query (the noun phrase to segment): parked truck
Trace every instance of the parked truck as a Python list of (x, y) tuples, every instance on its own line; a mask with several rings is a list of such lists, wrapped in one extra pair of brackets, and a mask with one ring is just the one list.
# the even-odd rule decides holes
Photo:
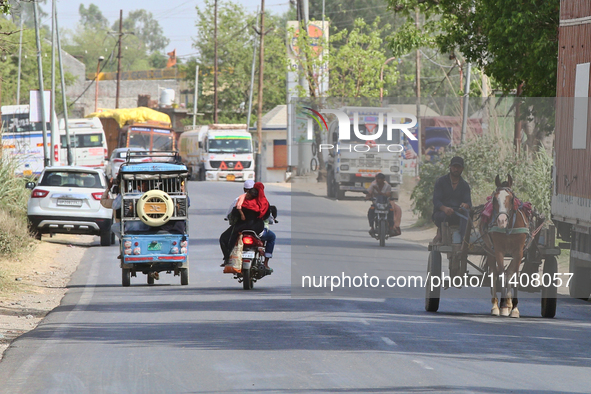
[(591, 124), (589, 120), (589, 97), (591, 49), (588, 45), (580, 46), (581, 38), (587, 34), (591, 12), (587, 6), (587, 0), (561, 1), (559, 36), (558, 74), (556, 110), (555, 159), (553, 171), (552, 219), (557, 229), (558, 237), (567, 242), (561, 246), (570, 248), (569, 272), (573, 274), (569, 287), (571, 297), (588, 299), (591, 294), (591, 179), (589, 172), (591, 165)]
[(327, 197), (335, 197), (340, 200), (344, 198), (346, 192), (365, 192), (377, 173), (383, 173), (386, 177), (386, 181), (391, 185), (396, 199), (398, 198), (399, 188), (402, 182), (401, 163), (401, 153), (399, 147), (394, 146), (401, 144), (401, 130), (393, 130), (392, 140), (387, 140), (386, 132), (382, 133), (381, 137), (374, 141), (357, 140), (353, 131), (354, 113), (358, 113), (358, 126), (361, 134), (373, 134), (378, 124), (378, 115), (384, 109), (367, 107), (343, 107), (342, 111), (346, 112), (350, 119), (351, 135), (351, 141), (339, 141), (338, 119), (328, 125), (328, 144), (334, 148), (328, 149), (327, 172)]
[(235, 181), (254, 180), (254, 160), (252, 136), (245, 124), (212, 124), (203, 126), (198, 130), (187, 131), (182, 134), (179, 140), (179, 150), (183, 161), (189, 169), (192, 179), (214, 181)]

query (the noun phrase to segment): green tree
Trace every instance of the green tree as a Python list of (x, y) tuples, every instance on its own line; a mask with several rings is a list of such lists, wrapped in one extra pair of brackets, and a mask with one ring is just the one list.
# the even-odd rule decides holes
[(0, 0), (0, 13), (3, 14), (7, 14), (10, 12), (10, 8), (11, 8), (9, 3), (8, 0)]
[[(10, 13), (14, 19), (16, 16), (23, 18), (23, 25), (27, 28), (34, 29), (34, 19), (33, 2), (31, 1), (11, 0), (5, 1), (10, 7)], [(47, 21), (49, 14), (45, 12), (41, 6), (47, 3), (47, 0), (37, 0), (38, 6), (38, 12), (39, 20), (42, 24), (42, 21)], [(48, 32), (50, 31), (49, 26), (45, 25), (41, 25), (41, 29), (45, 30)]]
[(80, 4), (79, 9), (80, 20), (80, 24), (93, 29), (97, 30), (101, 29), (106, 30), (108, 27), (108, 18), (104, 17), (97, 5), (91, 3), (86, 9), (84, 4)]
[(398, 12), (413, 13), (417, 6), (427, 18), (423, 40), (433, 42), (443, 53), (461, 52), (468, 61), (475, 63), (488, 75), (492, 77), (506, 93), (523, 83), (523, 95), (531, 97), (555, 97), (558, 42), (559, 0), (536, 0), (515, 2), (511, 0), (388, 0), (391, 8)]
[[(157, 20), (154, 18), (152, 13), (142, 9), (141, 9), (130, 12), (124, 19), (122, 26), (124, 31), (132, 31), (146, 47), (149, 52), (151, 53), (159, 51), (163, 51), (170, 42), (170, 40), (164, 36), (162, 28)], [(112, 26), (113, 31), (119, 31), (119, 21), (117, 20)]]
[[(89, 73), (95, 72), (100, 55), (105, 58), (101, 65), (101, 70), (105, 72), (113, 72), (117, 70), (117, 49), (118, 36), (108, 27), (109, 23), (96, 5), (90, 4), (86, 9), (82, 4), (79, 9), (80, 21), (74, 32), (70, 32), (64, 39), (64, 49), (84, 63)], [(130, 13), (124, 21), (124, 31), (134, 30), (134, 35), (124, 35), (122, 39), (122, 71), (144, 70), (152, 68), (163, 68), (166, 63), (166, 57), (154, 49), (150, 54), (151, 48), (163, 48), (169, 40), (161, 35), (162, 31), (157, 21), (153, 20), (152, 14), (143, 10), (137, 10)], [(153, 34), (147, 32), (150, 28), (154, 29)], [(118, 21), (114, 26), (118, 32)]]
[[(13, 34), (8, 36), (0, 36), (0, 45), (3, 50), (3, 55), (0, 56), (0, 78), (2, 78), (2, 105), (11, 105), (16, 104), (18, 72), (19, 34)], [(26, 29), (23, 32), (23, 39), (21, 71), (20, 103), (28, 103), (29, 99), (29, 91), (33, 89), (38, 89), (37, 55), (35, 34), (34, 30)], [(50, 70), (50, 63), (51, 47), (47, 40), (42, 39), (42, 52), (44, 80), (45, 88), (49, 89), (51, 77)], [(13, 31), (19, 30), (12, 21), (0, 17), (0, 32)], [(65, 78), (68, 85), (73, 82), (72, 74), (66, 73)], [(57, 103), (61, 102), (61, 90), (56, 91)], [(46, 32), (42, 31), (40, 33), (43, 39)], [(59, 79), (59, 70), (57, 77)]]
[[(257, 15), (247, 12), (244, 6), (228, 1), (219, 1), (218, 7), (218, 99), (219, 121), (242, 121), (246, 120), (250, 86), (253, 49), (254, 40), (259, 40), (252, 26), (257, 26)], [(268, 111), (278, 104), (285, 103), (285, 31), (283, 27), (285, 22), (283, 18), (266, 13), (265, 24), (265, 61), (264, 111)], [(213, 113), (213, 74), (214, 52), (213, 27), (214, 21), (214, 4), (212, 0), (206, 0), (204, 7), (197, 7), (197, 23), (198, 32), (193, 45), (199, 53), (196, 60), (200, 67), (200, 80), (202, 94), (199, 98), (199, 108), (206, 112)], [(194, 79), (195, 63), (189, 62), (187, 66), (187, 78), (191, 83)], [(253, 110), (257, 107), (257, 94), (253, 98)], [(199, 120), (206, 123), (211, 122), (211, 116)], [(257, 92), (256, 81), (253, 91)], [(258, 64), (254, 72), (258, 72)]]
[[(299, 53), (296, 58), (299, 66), (299, 75), (307, 79), (309, 91), (304, 91), (301, 86), (298, 86), (300, 96), (319, 97), (319, 90), (321, 74), (316, 72), (328, 61), (329, 79), (329, 87), (328, 96), (337, 97), (379, 97), (381, 89), (385, 83), (379, 79), (381, 68), (387, 59), (386, 52), (381, 36), (384, 30), (391, 28), (387, 23), (383, 28), (379, 28), (380, 18), (376, 18), (370, 26), (362, 19), (357, 19), (352, 29), (343, 29), (330, 35), (329, 44), (321, 41), (313, 46), (307, 34), (298, 34), (296, 40)], [(396, 66), (391, 63), (384, 68), (384, 80), (393, 84), (397, 77)], [(328, 45), (328, 53), (323, 57), (317, 56), (317, 48)], [(295, 32), (291, 31), (289, 35), (294, 36)]]

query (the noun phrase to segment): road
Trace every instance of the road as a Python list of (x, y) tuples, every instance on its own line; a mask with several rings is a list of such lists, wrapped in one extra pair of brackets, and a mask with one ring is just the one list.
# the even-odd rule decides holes
[[(155, 286), (147, 286), (144, 275), (133, 279), (131, 287), (121, 288), (116, 247), (95, 246), (88, 249), (61, 304), (35, 329), (14, 342), (0, 363), (0, 393), (231, 393), (235, 392), (322, 393), (437, 393), (588, 393), (591, 370), (591, 305), (578, 300), (560, 299), (556, 319), (539, 318), (540, 302), (535, 298), (520, 300), (521, 320), (488, 316), (490, 304), (486, 298), (443, 298), (439, 313), (426, 313), (422, 298), (390, 298), (367, 291), (341, 293), (336, 299), (324, 288), (317, 298), (303, 298), (292, 286), (297, 287), (304, 263), (323, 261), (333, 268), (342, 260), (347, 270), (368, 261), (360, 270), (383, 271), (385, 259), (403, 273), (424, 273), (427, 253), (424, 247), (397, 239), (387, 241), (385, 249), (367, 235), (365, 212), (368, 205), (354, 198), (339, 202), (294, 189), (293, 196), (285, 185), (267, 185), (268, 198), (279, 207), (278, 242), (272, 264), (276, 272), (256, 284), (254, 290), (247, 292), (230, 276), (221, 274), (218, 236), (226, 227), (222, 217), (231, 200), (242, 190), (239, 184), (191, 182), (190, 286), (180, 286), (180, 278), (164, 274)], [(337, 256), (321, 255), (322, 246), (339, 251)], [(331, 271), (323, 265), (317, 272)]]

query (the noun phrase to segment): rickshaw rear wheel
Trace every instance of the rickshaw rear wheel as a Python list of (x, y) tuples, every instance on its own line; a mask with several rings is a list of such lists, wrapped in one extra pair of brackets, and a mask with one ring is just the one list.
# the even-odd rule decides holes
[(181, 285), (188, 285), (189, 283), (189, 272), (188, 268), (182, 268), (181, 267), (180, 272)]
[(129, 269), (122, 268), (122, 286), (126, 287), (130, 286), (130, 283), (131, 273)]

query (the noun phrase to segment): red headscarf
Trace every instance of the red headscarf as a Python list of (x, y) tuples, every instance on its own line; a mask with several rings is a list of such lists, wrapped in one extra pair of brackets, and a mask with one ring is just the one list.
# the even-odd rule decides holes
[(264, 185), (260, 182), (255, 182), (254, 187), (258, 192), (257, 198), (249, 200), (245, 199), (242, 205), (242, 207), (259, 213), (258, 217), (262, 218), (269, 208), (269, 204), (264, 193)]

